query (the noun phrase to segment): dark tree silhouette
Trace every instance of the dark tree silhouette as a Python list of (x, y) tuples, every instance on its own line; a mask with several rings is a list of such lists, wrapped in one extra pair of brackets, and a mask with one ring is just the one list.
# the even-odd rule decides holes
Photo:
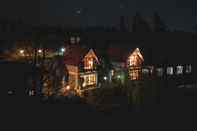
[(149, 25), (147, 21), (145, 20), (144, 19), (139, 12), (137, 12), (133, 19), (132, 30), (134, 33), (139, 33), (140, 34), (145, 33), (149, 33), (151, 30)]
[(120, 26), (119, 24), (120, 31), (124, 32), (128, 30), (127, 29), (125, 21), (125, 17), (123, 16), (121, 16), (120, 19), (120, 24), (119, 22)]
[(164, 32), (168, 30), (167, 26), (163, 20), (161, 18), (157, 12), (155, 12), (153, 16), (153, 31), (156, 32)]

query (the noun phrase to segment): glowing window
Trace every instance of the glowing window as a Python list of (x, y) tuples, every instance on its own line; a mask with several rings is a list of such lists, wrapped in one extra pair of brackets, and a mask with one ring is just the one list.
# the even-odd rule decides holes
[(111, 70), (111, 76), (114, 76), (114, 70)]
[(169, 75), (173, 75), (173, 67), (167, 67), (167, 74)]
[(129, 57), (128, 61), (128, 65), (131, 66), (137, 66), (138, 58), (136, 53), (135, 53)]
[(184, 72), (188, 73), (191, 73), (192, 71), (192, 66), (191, 65), (187, 65), (186, 67), (186, 71)]
[(177, 75), (182, 74), (183, 74), (183, 66), (177, 66)]
[(84, 68), (87, 69), (93, 69), (93, 65), (94, 61), (93, 63), (93, 58), (86, 58), (84, 62)]
[(83, 76), (84, 78), (84, 80), (83, 87), (93, 85), (97, 84), (96, 83), (96, 74), (91, 74)]
[(135, 80), (139, 79), (139, 73), (140, 73), (138, 69), (131, 69), (130, 68), (129, 73), (130, 80)]

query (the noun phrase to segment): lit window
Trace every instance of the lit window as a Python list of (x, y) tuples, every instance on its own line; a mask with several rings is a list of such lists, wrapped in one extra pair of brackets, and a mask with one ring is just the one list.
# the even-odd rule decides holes
[(169, 75), (173, 75), (173, 67), (168, 67), (167, 70), (167, 74)]
[(177, 75), (182, 74), (183, 74), (183, 66), (177, 66)]
[(129, 74), (130, 80), (135, 80), (139, 79), (139, 72), (140, 74), (139, 69), (131, 69), (133, 68), (129, 69)]
[(94, 61), (93, 63), (93, 58), (86, 58), (84, 62), (84, 68), (87, 69), (93, 69), (93, 65)]
[(114, 70), (111, 70), (111, 76), (114, 76)]
[(186, 71), (184, 72), (188, 73), (191, 73), (192, 71), (192, 66), (191, 65), (187, 65), (186, 67)]
[(163, 74), (163, 69), (162, 68), (158, 68), (156, 69), (157, 73), (157, 76), (162, 76)]
[(93, 85), (97, 84), (96, 83), (96, 74), (91, 74), (83, 76), (84, 78), (84, 80), (83, 87)]
[(137, 66), (137, 54), (135, 53), (129, 57), (128, 61), (128, 65), (131, 66)]

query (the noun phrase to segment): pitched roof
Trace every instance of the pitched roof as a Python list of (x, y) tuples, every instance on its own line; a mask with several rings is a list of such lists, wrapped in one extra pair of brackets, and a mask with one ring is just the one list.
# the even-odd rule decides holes
[(97, 62), (98, 60), (98, 59), (95, 54), (93, 50), (91, 49), (86, 48), (78, 46), (71, 46), (70, 48), (69, 46), (67, 53), (65, 55), (65, 64), (78, 66), (83, 60), (86, 55), (88, 55), (88, 53), (89, 53), (93, 54)]
[[(133, 48), (125, 46), (111, 46), (108, 50), (108, 54), (109, 58), (113, 61), (120, 62), (126, 62), (127, 58), (136, 50), (138, 50), (138, 48), (134, 47)], [(144, 57), (140, 56), (142, 59), (143, 61), (143, 58)]]

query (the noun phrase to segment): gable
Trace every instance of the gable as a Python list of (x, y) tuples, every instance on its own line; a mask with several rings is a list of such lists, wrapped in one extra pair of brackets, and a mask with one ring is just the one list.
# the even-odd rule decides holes
[(88, 53), (85, 55), (83, 60), (87, 58), (91, 58), (95, 59), (98, 64), (99, 62), (98, 58), (93, 50), (94, 49), (90, 49)]
[(144, 60), (144, 59), (141, 53), (140, 52), (139, 48), (137, 48), (128, 56), (127, 61), (127, 65), (130, 66), (137, 66), (141, 65)]
[(131, 53), (129, 57), (133, 55), (136, 55), (142, 60), (140, 61), (144, 61), (144, 59), (139, 49), (140, 48), (136, 48), (132, 53), (132, 55)]

